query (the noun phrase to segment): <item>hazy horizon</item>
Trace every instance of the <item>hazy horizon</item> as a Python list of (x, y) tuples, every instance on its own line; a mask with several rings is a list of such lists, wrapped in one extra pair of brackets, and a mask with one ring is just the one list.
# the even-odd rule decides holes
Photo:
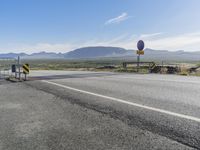
[(106, 46), (119, 47), (127, 49), (136, 49), (136, 44), (139, 39), (145, 40), (146, 47), (157, 50), (162, 50), (177, 51), (182, 50), (190, 52), (195, 51), (200, 51), (200, 20), (198, 19), (200, 2), (199, 0), (179, 0), (157, 1), (133, 0), (109, 0), (111, 1), (103, 0), (99, 1), (89, 0), (85, 1), (75, 0), (71, 0), (67, 1), (63, 0), (55, 1), (57, 0), (32, 0), (28, 1), (24, 0), (16, 1), (18, 0), (4, 0), (0, 2), (0, 17), (1, 21), (0, 28), (0, 53), (18, 53), (22, 52), (30, 54), (44, 51), (48, 52), (65, 53), (82, 47), (97, 46)]
[[(74, 51), (80, 49), (84, 48), (88, 48), (95, 47), (93, 48), (98, 47), (106, 47), (104, 48), (109, 47), (118, 48), (122, 48), (122, 47), (105, 46), (104, 46), (85, 46), (87, 47), (82, 47), (75, 49), (70, 50), (66, 52), (62, 52), (50, 51), (44, 51), (44, 50), (33, 52), (25, 52), (21, 51), (17, 52), (4, 52), (0, 53), (1, 55), (2, 53), (2, 55), (11, 53), (18, 54), (24, 53), (28, 55), (30, 55), (36, 53), (44, 53), (42, 52), (48, 53), (63, 54)], [(156, 49), (152, 49), (147, 47), (147, 48), (144, 49), (144, 51), (147, 50), (159, 51), (157, 52), (161, 51), (176, 52), (181, 52), (179, 51), (186, 52), (191, 52), (189, 53), (196, 52), (200, 52), (200, 50), (198, 51), (192, 51), (180, 50), (176, 50), (172, 51), (163, 49), (164, 50), (159, 49), (161, 50)], [(129, 51), (133, 50), (134, 51), (138, 50), (136, 49), (127, 49), (123, 48), (124, 50)]]

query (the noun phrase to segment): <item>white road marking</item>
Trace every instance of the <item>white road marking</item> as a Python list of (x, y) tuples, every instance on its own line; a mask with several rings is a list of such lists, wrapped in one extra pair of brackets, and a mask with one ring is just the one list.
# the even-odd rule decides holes
[(153, 111), (169, 115), (181, 118), (190, 120), (198, 122), (200, 122), (200, 118), (195, 117), (186, 115), (173, 112), (161, 109), (148, 106), (135, 103), (131, 102), (125, 100), (112, 97), (106, 96), (99, 94), (95, 93), (82, 90), (71, 87), (64, 85), (49, 81), (45, 80), (42, 80), (42, 82), (43, 82), (54, 85), (60, 87), (74, 91), (86, 94), (91, 95), (98, 97), (107, 99), (118, 102), (125, 104), (126, 104), (137, 107)]

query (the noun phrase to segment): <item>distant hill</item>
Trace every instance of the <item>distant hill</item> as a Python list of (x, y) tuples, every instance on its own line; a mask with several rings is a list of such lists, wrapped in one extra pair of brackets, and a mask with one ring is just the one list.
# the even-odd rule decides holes
[[(23, 59), (89, 59), (104, 58), (109, 57), (121, 59), (130, 60), (136, 59), (136, 51), (134, 50), (127, 50), (123, 48), (117, 47), (106, 47), (100, 46), (98, 47), (87, 47), (81, 48), (71, 51), (67, 53), (54, 53), (42, 52), (30, 54), (31, 55), (24, 53), (14, 53), (0, 54), (0, 58), (17, 58), (17, 56), (19, 56)], [(149, 48), (145, 49), (145, 54), (146, 55), (142, 56), (142, 60), (150, 60), (155, 61), (159, 60), (159, 61), (163, 60), (163, 61), (167, 60), (180, 61), (200, 61), (200, 52), (186, 52), (182, 50), (173, 52), (172, 51), (164, 50), (158, 50), (148, 49)]]
[(123, 56), (127, 53), (126, 49), (121, 48), (117, 47), (86, 47), (84, 48), (76, 49), (76, 50), (69, 52), (65, 54), (65, 58), (89, 58), (106, 57)]
[(18, 56), (23, 57), (27, 56), (27, 54), (23, 53), (8, 53), (6, 54), (0, 54), (0, 58), (17, 58)]
[(60, 53), (58, 53), (48, 52), (48, 53), (44, 51), (43, 52), (35, 53), (30, 54), (32, 55), (27, 55), (21, 58), (28, 59), (36, 59), (34, 58), (41, 59), (53, 59), (60, 58), (64, 58), (64, 54)]
[(44, 52), (35, 53), (29, 54), (31, 55), (24, 53), (14, 53), (0, 54), (0, 59), (5, 58), (3, 59), (7, 58), (11, 58), (9, 59), (14, 58), (18, 58), (16, 57), (20, 56), (20, 58), (25, 59), (53, 59), (60, 58), (64, 58), (64, 54), (60, 53), (52, 53), (54, 52), (49, 53), (42, 51)]

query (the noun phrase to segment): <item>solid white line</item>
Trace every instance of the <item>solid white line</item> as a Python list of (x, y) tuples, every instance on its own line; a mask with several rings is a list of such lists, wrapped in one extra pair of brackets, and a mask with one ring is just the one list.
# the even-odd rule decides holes
[(95, 96), (98, 97), (104, 98), (107, 99), (118, 102), (125, 104), (131, 105), (137, 107), (153, 111), (169, 115), (181, 118), (190, 120), (198, 122), (200, 122), (200, 118), (195, 117), (186, 115), (173, 112), (161, 109), (148, 106), (135, 103), (120, 99), (112, 97), (106, 96), (103, 95), (90, 92), (78, 89), (64, 85), (53, 82), (48, 81), (44, 80), (41, 81), (49, 84), (56, 85), (56, 86), (71, 90), (82, 93)]

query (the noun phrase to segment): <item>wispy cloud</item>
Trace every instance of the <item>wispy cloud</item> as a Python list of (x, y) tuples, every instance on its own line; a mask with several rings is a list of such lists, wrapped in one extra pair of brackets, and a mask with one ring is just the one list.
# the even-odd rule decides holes
[(96, 40), (87, 44), (87, 46), (91, 46), (89, 45), (96, 46), (113, 46), (120, 47), (128, 49), (136, 49), (137, 41), (143, 37), (142, 39), (144, 39), (146, 47), (158, 50), (165, 50), (174, 51), (178, 50), (193, 51), (200, 51), (200, 32), (188, 33), (181, 34), (177, 35), (166, 35), (161, 32), (157, 33), (137, 35), (133, 35), (135, 36), (128, 34), (130, 35), (122, 34), (121, 36), (115, 37), (111, 39), (106, 41)]
[(43, 51), (50, 52), (61, 52), (65, 53), (66, 52), (71, 51), (77, 48), (91, 46), (113, 46), (120, 47), (128, 49), (136, 49), (136, 45), (137, 41), (143, 37), (145, 42), (146, 47), (159, 50), (168, 50), (173, 51), (177, 50), (196, 51), (200, 51), (200, 32), (187, 33), (176, 35), (170, 35), (166, 36), (165, 34), (161, 34), (161, 32), (159, 33), (145, 34), (137, 35), (129, 34), (125, 34), (119, 35), (110, 39), (105, 39), (103, 40), (99, 38), (96, 38), (81, 42), (77, 43), (67, 43), (69, 42), (63, 43), (46, 43), (24, 44), (10, 44), (6, 46), (1, 45), (0, 49), (0, 53), (15, 52), (25, 52), (30, 54), (30, 53)]
[(145, 38), (151, 38), (159, 36), (163, 34), (163, 32), (157, 32), (157, 33), (143, 34), (139, 37), (143, 39), (143, 38), (147, 39)]
[(0, 47), (0, 53), (17, 52), (24, 52), (28, 54), (34, 53), (35, 52), (39, 52), (43, 51), (48, 52), (54, 52), (58, 53), (60, 52), (64, 53), (75, 49), (76, 48), (77, 48), (76, 44), (72, 43), (54, 43), (56, 44), (50, 43), (37, 43), (33, 44), (23, 43), (25, 44), (21, 43), (17, 43), (13, 44), (11, 43), (8, 45)]
[(148, 47), (156, 49), (161, 49), (174, 50), (178, 50), (195, 51), (200, 51), (200, 33), (198, 32), (194, 32), (196, 33), (188, 33), (177, 35), (170, 36), (156, 39), (154, 39), (147, 41), (147, 43)]
[(110, 19), (105, 22), (105, 25), (113, 24), (120, 23), (126, 20), (131, 17), (132, 16), (130, 16), (125, 12), (120, 15), (114, 18)]

